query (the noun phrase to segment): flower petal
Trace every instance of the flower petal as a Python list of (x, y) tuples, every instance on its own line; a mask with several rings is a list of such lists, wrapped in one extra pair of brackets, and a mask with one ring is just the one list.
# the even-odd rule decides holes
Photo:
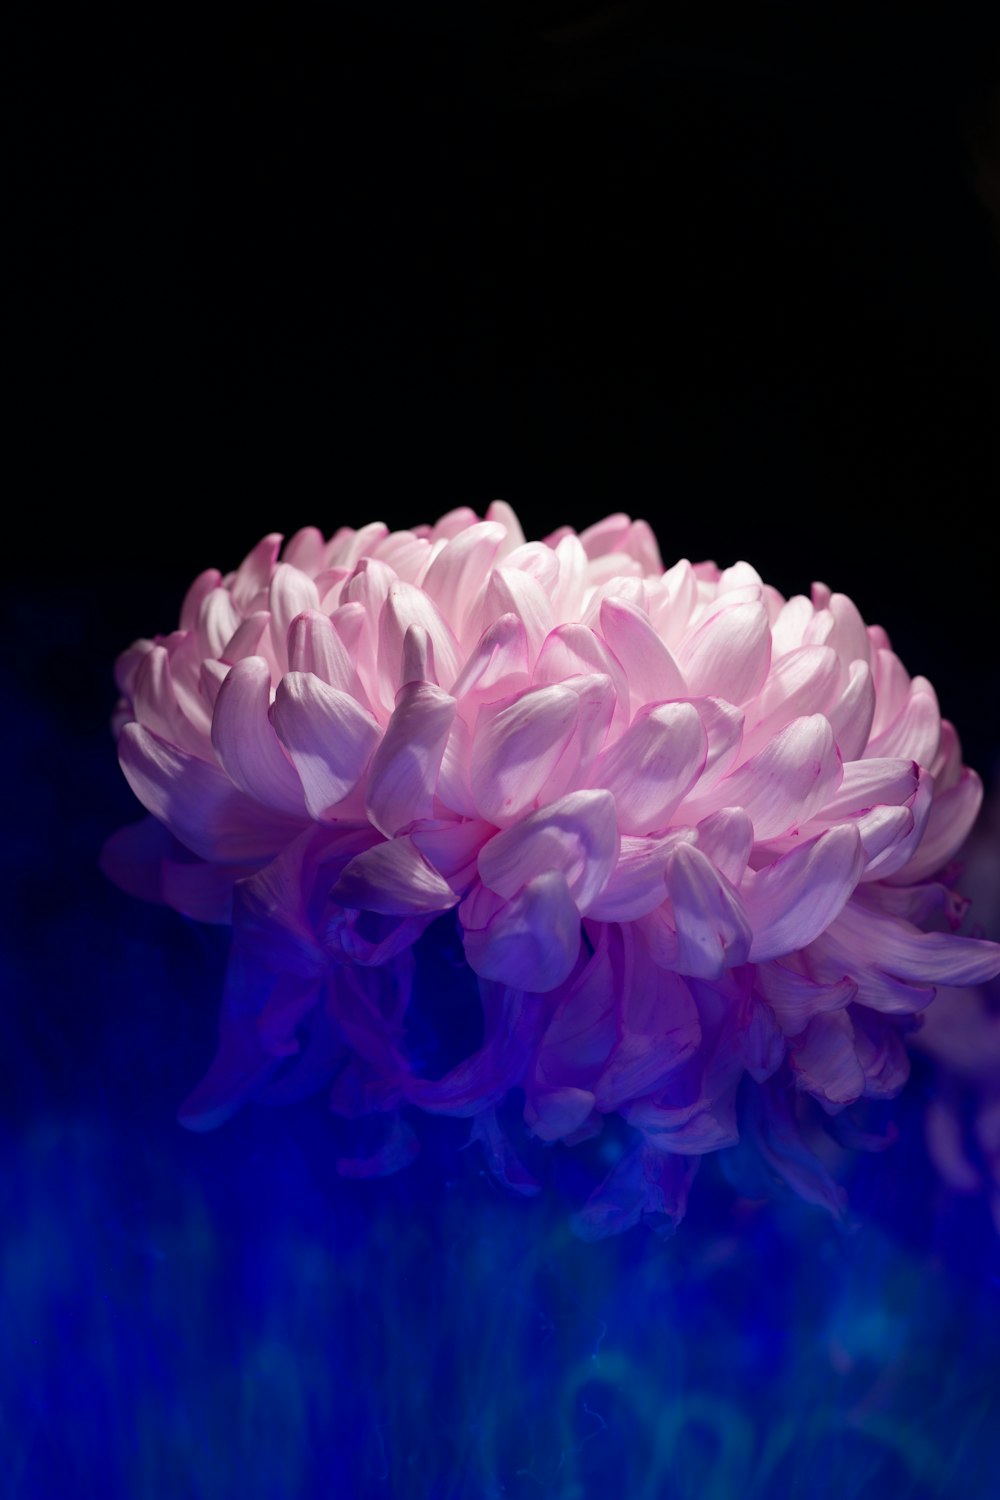
[(801, 825), (818, 809), (829, 802), (839, 787), (842, 777), (842, 766), (829, 723), (821, 714), (795, 720), (779, 733), (764, 749), (718, 784), (713, 797), (724, 805), (744, 807), (753, 822), (757, 842), (773, 838)]
[(600, 627), (605, 640), (624, 670), (629, 686), (633, 709), (646, 704), (687, 697), (688, 690), (682, 673), (669, 649), (663, 642), (644, 612), (620, 598), (605, 597), (600, 606)]
[(460, 898), (417, 848), (410, 837), (399, 837), (376, 845), (358, 855), (346, 866), (331, 892), (332, 897), (346, 906), (391, 915), (409, 915), (446, 911), (456, 904)]
[(305, 611), (319, 609), (320, 600), (316, 586), (309, 576), (286, 562), (278, 565), (271, 580), (268, 597), (268, 607), (271, 613), (271, 635), (279, 667), (286, 671), (288, 666), (288, 632), (293, 620)]
[(123, 772), (137, 797), (187, 848), (209, 860), (225, 862), (251, 861), (272, 856), (300, 831), (301, 823), (260, 805), (238, 790), (221, 770), (171, 745), (133, 722), (124, 726), (117, 745)]
[(607, 791), (589, 790), (570, 793), (547, 805), (491, 839), (480, 851), (478, 862), (480, 877), (486, 887), (509, 899), (540, 873), (556, 870), (563, 875), (577, 908), (584, 913), (604, 888), (618, 859), (619, 839), (613, 798)]
[(381, 832), (391, 837), (417, 819), (433, 816), (433, 802), (438, 773), (455, 714), (455, 700), (439, 688), (427, 683), (409, 683), (400, 688), (392, 716), (372, 761), (367, 783), (366, 806), (371, 821)]
[(222, 766), (234, 785), (263, 805), (293, 816), (306, 816), (303, 789), (296, 771), (283, 751), (269, 717), (271, 679), (268, 664), (261, 657), (249, 657), (235, 664), (229, 671), (216, 700), (212, 724), (212, 742)]
[(781, 957), (802, 948), (822, 933), (843, 909), (860, 878), (865, 858), (858, 831), (847, 823), (837, 827), (777, 860), (774, 864), (748, 874), (740, 892), (754, 932), (749, 961), (759, 963)]
[(496, 980), (512, 987), (535, 992), (546, 992), (555, 988), (567, 978), (576, 962), (580, 945), (580, 917), (564, 876), (555, 870), (535, 876), (511, 902), (505, 903), (485, 928), (464, 931), (465, 952), (471, 966), (481, 977)]
[(278, 686), (272, 712), (275, 731), (290, 756), (302, 784), (307, 809), (313, 818), (321, 818), (352, 791), (362, 776), (382, 733), (376, 721), (349, 696), (310, 672), (287, 672)]
[(709, 979), (718, 977), (727, 969), (746, 962), (752, 937), (751, 928), (738, 895), (701, 851), (692, 844), (679, 843), (672, 851), (668, 862), (666, 880), (678, 942), (677, 957), (672, 967), (679, 973)]
[(767, 675), (771, 657), (771, 638), (767, 611), (761, 603), (747, 602), (724, 607), (717, 611), (686, 640), (678, 652), (678, 661), (692, 695), (711, 694), (737, 705), (745, 703), (758, 692)]
[(578, 696), (569, 686), (554, 685), (528, 690), (510, 703), (483, 707), (477, 721), (470, 772), (471, 787), (479, 815), (501, 827), (515, 821), (534, 808), (536, 800), (574, 734), (578, 715)]
[(650, 836), (663, 830), (673, 812), (701, 775), (707, 755), (707, 735), (697, 710), (690, 702), (665, 703), (639, 715), (629, 729), (598, 759), (591, 777), (593, 784), (609, 789), (614, 798), (621, 831), (636, 836)]

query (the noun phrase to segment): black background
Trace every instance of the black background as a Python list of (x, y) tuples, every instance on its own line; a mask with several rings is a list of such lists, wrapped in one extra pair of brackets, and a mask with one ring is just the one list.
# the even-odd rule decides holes
[(991, 211), (1000, 199), (996, 94), (1000, 21), (990, 7), (750, 7), (737, 19), (716, 8), (630, 4), (372, 4), (261, 9), (184, 32), (153, 12), (14, 28), (14, 251), (10, 474), (19, 540), (8, 569), (8, 596), (61, 617), (52, 642), (35, 620), (31, 675), (42, 653), (69, 714), (106, 714), (111, 657), (134, 636), (171, 628), (185, 584), (208, 563), (231, 568), (263, 531), (381, 519), (400, 526), (503, 495), (521, 513), (530, 536), (623, 508), (654, 523), (665, 558), (747, 558), (787, 593), (823, 577), (887, 627), (909, 668), (931, 676), (975, 763), (988, 774), (1000, 733), (994, 589), (1000, 258)]
[(998, 739), (993, 547), (985, 532), (995, 506), (1000, 269), (989, 209), (997, 194), (995, 100), (1000, 26), (989, 8), (870, 6), (853, 18), (841, 8), (759, 4), (737, 20), (712, 6), (373, 4), (243, 11), (230, 22), (180, 33), (152, 14), (78, 18), (67, 31), (22, 28), (11, 54), (16, 82), (13, 489), (35, 590), (75, 591), (83, 712), (103, 680), (85, 670), (138, 634), (171, 628), (185, 583), (205, 565), (233, 566), (263, 531), (382, 519), (400, 526), (503, 495), (534, 535), (622, 508), (653, 522), (666, 557), (746, 558), (789, 593), (821, 576), (888, 627), (911, 670), (929, 674), (984, 771)]

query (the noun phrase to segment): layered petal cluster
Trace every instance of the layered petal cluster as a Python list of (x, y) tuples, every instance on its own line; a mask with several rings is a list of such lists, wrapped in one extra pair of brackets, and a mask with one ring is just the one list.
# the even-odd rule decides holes
[[(341, 1163), (351, 1173), (391, 1170), (413, 1155), (412, 1109), (468, 1116), (496, 1171), (521, 1191), (532, 1186), (497, 1122), (496, 1108), (513, 1088), (524, 1092), (524, 1122), (539, 1140), (579, 1142), (617, 1113), (633, 1128), (634, 1145), (578, 1218), (581, 1233), (602, 1235), (647, 1215), (668, 1227), (680, 1218), (698, 1156), (739, 1146), (766, 1176), (836, 1210), (840, 1192), (801, 1141), (800, 1100), (811, 1099), (832, 1119), (860, 1099), (892, 1096), (907, 1078), (905, 1035), (939, 988), (980, 984), (1000, 971), (1000, 947), (937, 928), (957, 907), (943, 872), (974, 822), (982, 791), (925, 678), (910, 678), (881, 628), (866, 626), (851, 600), (820, 585), (787, 601), (744, 561), (726, 569), (681, 561), (665, 571), (650, 527), (623, 515), (528, 543), (511, 508), (497, 501), (482, 520), (465, 508), (409, 532), (374, 526), (264, 538), (231, 575), (203, 572), (190, 587), (176, 632), (137, 643), (119, 659), (118, 747), (124, 774), (152, 819), (110, 841), (105, 867), (131, 889), (235, 930), (218, 1060), (182, 1113), (190, 1125), (214, 1124), (254, 1093), (277, 1099), (332, 1083), (332, 1106), (345, 1114), (386, 1113), (386, 1145), (375, 1158)], [(482, 1044), (440, 1077), (422, 1062), (408, 1026), (417, 939), (449, 913), (480, 992)]]

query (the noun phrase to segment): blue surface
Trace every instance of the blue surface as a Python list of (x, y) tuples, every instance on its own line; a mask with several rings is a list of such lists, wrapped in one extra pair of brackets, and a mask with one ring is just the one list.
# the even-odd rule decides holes
[(735, 1198), (712, 1163), (696, 1182), (688, 1219), (669, 1242), (641, 1230), (590, 1246), (573, 1239), (567, 1223), (597, 1158), (545, 1152), (543, 1195), (523, 1201), (496, 1188), (459, 1122), (426, 1121), (423, 1156), (407, 1172), (378, 1182), (341, 1181), (333, 1168), (347, 1130), (317, 1098), (286, 1109), (250, 1108), (212, 1136), (186, 1135), (173, 1113), (211, 1054), (227, 936), (122, 896), (95, 869), (102, 838), (135, 812), (107, 739), (105, 662), (87, 660), (62, 694), (39, 687), (72, 633), (74, 600), (40, 627), (31, 685), (8, 682), (7, 785), (16, 787), (5, 832), (5, 1030), (0, 1301), (0, 1490), (12, 1500), (99, 1496), (103, 1500), (278, 1500), (288, 1496), (676, 1500), (849, 1500), (853, 1497), (993, 1499), (997, 1493), (1000, 1248), (982, 1202), (954, 1200), (937, 1185), (921, 1144), (921, 1073), (899, 1107), (901, 1142), (887, 1154), (860, 1160), (850, 1183), (855, 1222), (846, 1233), (800, 1204), (759, 1205)]

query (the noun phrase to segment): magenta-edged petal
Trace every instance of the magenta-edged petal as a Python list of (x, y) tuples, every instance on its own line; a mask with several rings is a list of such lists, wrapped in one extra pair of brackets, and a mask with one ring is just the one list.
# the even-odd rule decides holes
[(709, 617), (684, 643), (678, 653), (678, 661), (692, 695), (711, 694), (736, 705), (745, 703), (759, 690), (767, 675), (771, 656), (770, 628), (766, 610), (761, 603), (748, 602), (725, 606)]
[(221, 764), (234, 785), (263, 805), (292, 816), (306, 816), (302, 786), (296, 771), (282, 749), (269, 717), (270, 695), (270, 669), (262, 657), (250, 657), (232, 667), (218, 694), (212, 720), (212, 742)]
[(292, 565), (314, 578), (325, 566), (327, 544), (321, 531), (316, 526), (306, 526), (298, 530), (285, 545), (283, 553), (283, 561)]
[(283, 538), (281, 533), (269, 533), (246, 556), (231, 579), (230, 588), (235, 605), (242, 613), (258, 607), (257, 600), (267, 592), (273, 569)]
[(588, 908), (588, 916), (601, 923), (630, 922), (646, 915), (662, 904), (666, 898), (665, 871), (670, 852), (677, 840), (678, 834), (658, 839), (623, 837), (617, 864), (602, 892)]
[(630, 530), (632, 523), (631, 517), (624, 513), (614, 513), (589, 526), (580, 532), (579, 539), (589, 559), (593, 560), (619, 550)]
[(229, 591), (222, 586), (209, 591), (202, 599), (198, 610), (197, 637), (205, 656), (219, 658), (240, 624), (243, 617), (237, 609)]
[(422, 581), (422, 587), (439, 608), (457, 634), (461, 633), (467, 613), (486, 583), (498, 551), (506, 536), (505, 527), (493, 521), (482, 521), (470, 526), (447, 542), (431, 563)]
[(465, 951), (472, 968), (482, 977), (534, 992), (548, 992), (568, 978), (577, 959), (580, 945), (580, 916), (564, 877), (557, 871), (549, 871), (532, 879), (513, 900), (504, 904), (485, 928), (464, 932)]
[(853, 980), (846, 976), (837, 982), (824, 984), (799, 973), (783, 964), (771, 961), (757, 965), (755, 983), (758, 991), (768, 1003), (785, 1035), (796, 1036), (803, 1032), (813, 1016), (843, 1008), (857, 996), (857, 986)]
[(196, 730), (182, 709), (173, 683), (169, 653), (163, 645), (154, 645), (141, 659), (134, 677), (131, 694), (134, 718), (145, 727), (165, 739), (203, 757), (211, 756), (204, 734)]
[(621, 831), (636, 836), (649, 836), (663, 830), (671, 814), (702, 774), (707, 753), (707, 736), (697, 709), (687, 702), (663, 704), (639, 715), (629, 729), (597, 760), (591, 778), (594, 784), (608, 789), (613, 795)]
[[(638, 1003), (646, 1013), (641, 1017), (626, 1013), (622, 1035), (593, 1086), (597, 1109), (606, 1113), (619, 1108), (628, 1101), (655, 1093), (676, 1069), (691, 1057), (701, 1041), (701, 1028), (697, 1008), (682, 978), (648, 962), (643, 964), (634, 979), (638, 987), (646, 991)], [(655, 1014), (650, 1015), (650, 999), (655, 1003)]]
[(817, 815), (828, 823), (847, 817), (859, 815), (877, 806), (899, 806), (911, 800), (917, 791), (919, 767), (915, 761), (896, 758), (870, 758), (846, 763), (843, 767), (843, 778), (835, 793), (823, 806)]
[(478, 820), (478, 815), (470, 784), (470, 772), (472, 737), (468, 724), (460, 715), (456, 713), (447, 739), (438, 774), (436, 794), (440, 814), (448, 819), (457, 817)]
[(744, 877), (753, 843), (753, 824), (747, 812), (740, 807), (723, 807), (697, 823), (696, 841), (698, 849), (705, 855), (720, 874), (734, 886), (738, 888)]
[(542, 585), (537, 579), (514, 567), (504, 566), (494, 572), (487, 587), (484, 605), (485, 612), (484, 625), (512, 612), (521, 620), (525, 628), (528, 645), (528, 667), (532, 668), (545, 639), (556, 623), (550, 599)]
[(118, 745), (120, 763), (130, 786), (143, 805), (191, 851), (213, 861), (240, 862), (270, 857), (299, 833), (301, 823), (262, 806), (237, 789), (221, 770), (167, 743), (133, 722), (123, 728)]
[(752, 728), (748, 726), (745, 740), (752, 753), (783, 726), (796, 718), (826, 711), (835, 697), (840, 679), (840, 667), (835, 650), (828, 646), (804, 646), (788, 652), (773, 661), (766, 681), (748, 713), (751, 717)]
[(380, 831), (390, 837), (417, 819), (433, 816), (433, 802), (438, 773), (455, 714), (455, 700), (439, 688), (426, 683), (410, 683), (400, 688), (392, 716), (372, 761), (367, 783), (366, 806), (371, 820)]
[(179, 628), (183, 631), (188, 632), (196, 630), (201, 602), (208, 593), (221, 585), (221, 575), (218, 569), (208, 568), (198, 575), (189, 587), (182, 603), (179, 618)]
[(577, 725), (578, 697), (571, 687), (554, 685), (529, 690), (504, 706), (489, 705), (481, 709), (477, 722), (470, 771), (471, 788), (479, 815), (501, 827), (515, 821), (533, 808), (544, 785), (568, 745)]
[(382, 733), (377, 722), (350, 697), (309, 672), (288, 672), (279, 684), (272, 711), (274, 729), (297, 770), (310, 816), (319, 819), (349, 794), (360, 780)]
[(910, 1075), (909, 1055), (900, 1034), (899, 1024), (867, 1008), (857, 1006), (852, 1013), (857, 1057), (864, 1074), (864, 1094), (866, 1098), (889, 1099), (896, 1097), (905, 1085)]
[(503, 525), (506, 533), (499, 550), (499, 557), (506, 557), (509, 553), (525, 543), (525, 536), (518, 517), (508, 502), (499, 499), (491, 502), (485, 513), (485, 520)]
[(281, 670), (286, 670), (288, 665), (288, 631), (294, 619), (307, 610), (318, 610), (320, 603), (319, 595), (314, 581), (306, 574), (287, 563), (281, 563), (277, 567), (271, 580), (267, 602), (271, 613), (271, 633), (276, 656)]
[(774, 864), (748, 874), (740, 893), (754, 933), (748, 957), (757, 964), (778, 958), (802, 948), (822, 933), (843, 909), (860, 878), (865, 858), (859, 835), (854, 827), (845, 823), (777, 860)]
[(560, 871), (579, 911), (585, 913), (603, 890), (617, 862), (620, 847), (614, 800), (607, 791), (588, 790), (570, 793), (549, 804), (492, 838), (480, 851), (477, 865), (484, 885), (509, 900), (527, 883), (544, 872)]
[(646, 1142), (640, 1142), (618, 1161), (606, 1178), (591, 1194), (584, 1207), (571, 1217), (572, 1229), (581, 1240), (591, 1242), (622, 1232), (645, 1219), (662, 1238), (670, 1237), (684, 1217), (691, 1186), (699, 1165), (697, 1157), (680, 1156), (653, 1150)]
[(445, 690), (450, 689), (459, 672), (461, 653), (452, 629), (431, 598), (419, 588), (395, 579), (390, 587), (379, 618), (378, 639), (378, 664), (383, 700), (389, 702), (402, 682), (403, 648), (408, 629), (415, 626), (425, 631), (432, 645), (435, 672), (439, 683)]
[(600, 606), (600, 628), (605, 640), (624, 670), (630, 690), (633, 707), (685, 697), (688, 691), (686, 682), (671, 652), (663, 642), (645, 613), (621, 598), (605, 597)]
[(288, 630), (288, 656), (289, 670), (294, 673), (312, 673), (330, 686), (358, 700), (363, 708), (371, 708), (350, 655), (328, 616), (317, 610), (307, 610), (294, 618)]
[(609, 678), (614, 687), (617, 716), (626, 723), (629, 715), (629, 688), (620, 664), (597, 634), (586, 625), (571, 623), (558, 626), (548, 635), (539, 654), (532, 676), (533, 684), (540, 685), (564, 682), (575, 677), (601, 674)]
[(699, 800), (707, 794), (713, 804), (718, 801), (715, 790), (718, 784), (731, 770), (740, 757), (743, 736), (744, 716), (741, 710), (718, 698), (706, 697), (690, 700), (698, 712), (706, 733), (707, 751), (705, 765), (694, 793)]
[(679, 973), (704, 978), (717, 978), (727, 968), (738, 966), (746, 961), (752, 937), (750, 925), (738, 895), (700, 850), (692, 844), (679, 843), (671, 853), (667, 867), (666, 883), (673, 910), (673, 919), (678, 941), (677, 957), (674, 966)]
[(853, 953), (860, 962), (873, 965), (905, 983), (921, 986), (942, 984), (960, 986), (984, 983), (1000, 974), (1000, 944), (950, 934), (923, 932), (906, 922), (870, 907), (849, 903), (830, 926), (829, 936), (841, 947)]
[(607, 742), (618, 705), (614, 687), (610, 678), (600, 672), (571, 677), (565, 685), (577, 698), (576, 724), (565, 751), (541, 786), (537, 800), (540, 805), (559, 797), (570, 788), (590, 785), (595, 760)]
[(349, 907), (401, 916), (446, 911), (457, 903), (459, 896), (425, 858), (409, 837), (400, 837), (378, 844), (356, 856), (346, 867), (331, 891), (332, 898)]
[(522, 690), (528, 686), (528, 655), (527, 636), (524, 625), (515, 614), (505, 614), (487, 626), (455, 682), (452, 691), (454, 697), (461, 702), (470, 698), (476, 702), (495, 700)]
[(865, 1076), (857, 1055), (854, 1028), (845, 1009), (813, 1016), (802, 1034), (790, 1043), (789, 1059), (796, 1086), (827, 1105), (841, 1108), (859, 1098), (864, 1090)]
[(356, 530), (350, 527), (342, 527), (336, 532), (327, 545), (326, 554), (326, 567), (339, 566), (354, 568), (362, 557), (373, 552), (381, 541), (388, 536), (388, 528), (384, 522), (374, 521)]
[(867, 662), (858, 660), (851, 664), (847, 683), (836, 702), (826, 712), (843, 760), (848, 763), (861, 757), (868, 742), (876, 707), (875, 687), (871, 670)]
[(828, 721), (820, 714), (794, 721), (780, 732), (770, 744), (718, 784), (715, 797), (726, 805), (744, 807), (753, 821), (755, 837), (758, 842), (773, 838), (799, 826), (831, 800), (842, 780), (842, 766)]
[(244, 619), (238, 627), (220, 655), (220, 659), (230, 666), (247, 657), (263, 654), (262, 647), (271, 619), (269, 610), (258, 610)]
[(893, 880), (903, 884), (912, 884), (926, 879), (944, 867), (960, 849), (971, 831), (980, 810), (983, 793), (981, 780), (974, 770), (966, 767), (957, 783), (946, 791), (934, 795), (921, 839), (915, 850), (902, 868), (891, 873)]
[(931, 685), (925, 678), (915, 677), (911, 683), (905, 704), (896, 719), (871, 740), (864, 754), (866, 758), (903, 756), (929, 768), (937, 755), (941, 734), (941, 720), (937, 697)]

